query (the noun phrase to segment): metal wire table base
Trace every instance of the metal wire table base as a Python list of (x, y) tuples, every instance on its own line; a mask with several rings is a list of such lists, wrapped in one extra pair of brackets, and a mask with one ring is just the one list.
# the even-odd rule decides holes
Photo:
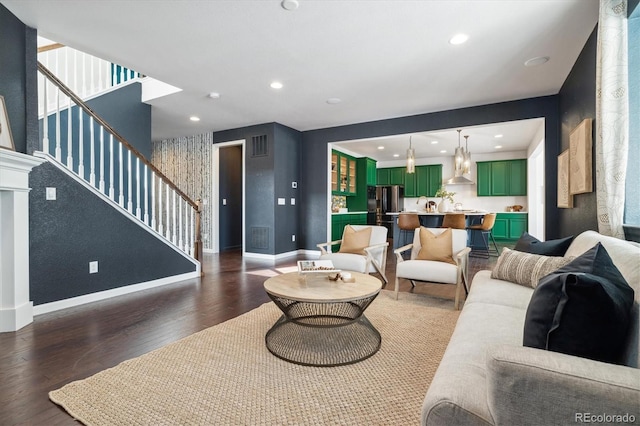
[(360, 300), (345, 302), (333, 302), (327, 303), (294, 301), (268, 294), (284, 314), (267, 333), (265, 339), (268, 350), (276, 356), (284, 360), (301, 365), (327, 367), (352, 364), (370, 357), (378, 351), (381, 345), (381, 335), (362, 313), (378, 294)]

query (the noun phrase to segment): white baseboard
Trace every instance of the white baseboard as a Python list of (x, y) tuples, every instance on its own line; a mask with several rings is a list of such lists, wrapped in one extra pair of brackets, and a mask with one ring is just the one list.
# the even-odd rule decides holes
[(275, 255), (246, 252), (242, 253), (244, 257), (249, 258), (267, 260), (279, 260), (284, 259), (295, 256), (302, 255), (308, 255), (318, 257), (320, 256), (320, 250), (311, 250), (299, 249), (293, 251), (282, 253)]
[(7, 309), (0, 309), (0, 332), (5, 332), (16, 331), (29, 324), (33, 321), (33, 305), (31, 301), (18, 306)]
[(75, 297), (34, 306), (33, 309), (33, 315), (39, 315), (85, 304), (135, 292), (162, 286), (194, 278), (201, 278), (199, 267), (196, 271), (158, 279), (141, 283), (129, 285), (117, 288)]

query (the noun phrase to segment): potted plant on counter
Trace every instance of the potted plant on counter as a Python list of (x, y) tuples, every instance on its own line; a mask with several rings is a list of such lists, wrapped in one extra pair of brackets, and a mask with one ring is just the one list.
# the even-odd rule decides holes
[(457, 193), (448, 191), (446, 189), (443, 185), (441, 188), (439, 188), (435, 194), (435, 196), (441, 198), (441, 202), (438, 205), (438, 212), (444, 213), (450, 210), (450, 204), (454, 202), (453, 196)]

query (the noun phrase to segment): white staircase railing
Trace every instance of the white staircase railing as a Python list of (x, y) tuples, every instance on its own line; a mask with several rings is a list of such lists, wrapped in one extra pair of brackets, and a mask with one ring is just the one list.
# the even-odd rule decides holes
[[(200, 233), (200, 211), (199, 200), (195, 201), (185, 194), (126, 140), (88, 106), (46, 67), (39, 62), (38, 67), (43, 90), (40, 102), (42, 150), (120, 206), (128, 214), (132, 215), (184, 252), (200, 260), (202, 252)], [(55, 98), (54, 109), (50, 109), (49, 97)]]
[[(124, 67), (61, 44), (56, 43), (38, 48), (38, 60), (63, 82), (69, 89), (85, 101), (90, 98), (104, 92), (139, 79), (143, 76)], [(53, 111), (60, 101), (60, 107), (65, 108), (68, 98), (56, 99), (52, 86), (43, 86), (42, 81), (38, 81), (38, 93), (42, 94), (48, 90), (47, 97), (49, 101), (48, 110)], [(40, 109), (39, 114), (43, 114), (43, 109)]]

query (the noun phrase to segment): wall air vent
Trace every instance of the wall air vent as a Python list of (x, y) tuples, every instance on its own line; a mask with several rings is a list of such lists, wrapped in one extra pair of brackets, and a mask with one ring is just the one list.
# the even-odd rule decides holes
[(267, 135), (262, 135), (258, 136), (254, 136), (251, 138), (252, 142), (252, 157), (268, 156), (268, 144)]
[(250, 239), (249, 243), (251, 248), (260, 249), (269, 249), (269, 227), (250, 227)]

